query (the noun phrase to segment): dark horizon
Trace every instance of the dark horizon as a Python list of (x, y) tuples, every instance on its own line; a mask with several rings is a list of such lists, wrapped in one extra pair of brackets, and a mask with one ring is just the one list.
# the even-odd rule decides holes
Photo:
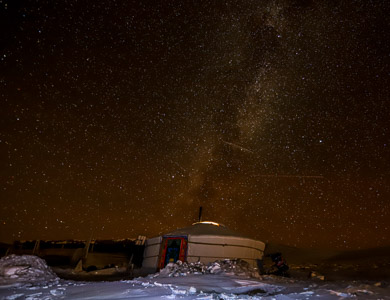
[(1, 179), (0, 240), (5, 241), (33, 239), (88, 239), (92, 232), (100, 239), (132, 238), (140, 235), (155, 236), (173, 229), (188, 226), (197, 221), (199, 205), (203, 207), (203, 219), (222, 223), (231, 229), (260, 240), (300, 247), (346, 249), (390, 246), (390, 117), (389, 86), (390, 38), (389, 1), (291, 1), (283, 0), (210, 2), (206, 1), (157, 1), (152, 4), (141, 1), (66, 1), (6, 0), (0, 3), (2, 24), (1, 45), (0, 175)]

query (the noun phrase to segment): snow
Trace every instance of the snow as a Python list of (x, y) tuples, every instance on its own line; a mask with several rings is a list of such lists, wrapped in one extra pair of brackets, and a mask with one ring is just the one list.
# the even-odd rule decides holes
[(186, 276), (190, 274), (218, 274), (233, 275), (250, 277), (255, 278), (260, 278), (258, 272), (249, 265), (246, 261), (239, 259), (234, 260), (226, 259), (224, 260), (219, 260), (212, 263), (206, 264), (200, 262), (192, 263), (182, 262), (179, 260), (175, 263), (170, 263), (163, 269), (158, 273), (154, 274), (153, 277), (161, 276), (174, 277), (182, 276)]
[(96, 299), (110, 299), (114, 300), (127, 299), (264, 299), (286, 300), (295, 299), (390, 299), (389, 283), (384, 281), (379, 284), (375, 282), (343, 281), (328, 282), (309, 279), (301, 280), (271, 276), (254, 276), (253, 271), (240, 261), (219, 261), (209, 265), (178, 263), (169, 265), (158, 273), (145, 277), (140, 277), (133, 280), (123, 280), (111, 282), (81, 282), (59, 279), (41, 259), (33, 256), (19, 256), (11, 255), (0, 260), (0, 299), (8, 300), (15, 299), (73, 299), (77, 300)]
[(44, 260), (38, 257), (30, 255), (16, 256), (18, 255), (10, 255), (0, 259), (0, 284), (2, 285), (7, 284), (28, 282), (29, 283), (47, 282), (59, 280), (56, 274), (49, 268)]

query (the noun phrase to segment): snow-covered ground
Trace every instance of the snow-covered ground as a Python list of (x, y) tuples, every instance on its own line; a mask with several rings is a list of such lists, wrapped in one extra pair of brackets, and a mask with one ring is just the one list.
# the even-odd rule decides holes
[(342, 299), (346, 298), (365, 299), (390, 299), (390, 289), (387, 282), (364, 281), (339, 281), (331, 282), (323, 281), (315, 277), (303, 280), (270, 276), (264, 276), (260, 277), (244, 264), (240, 262), (224, 261), (215, 263), (209, 266), (181, 264), (171, 264), (159, 273), (136, 279), (110, 282), (82, 282), (59, 279), (42, 260), (34, 256), (13, 256), (0, 259), (0, 299), (114, 299), (255, 299)]

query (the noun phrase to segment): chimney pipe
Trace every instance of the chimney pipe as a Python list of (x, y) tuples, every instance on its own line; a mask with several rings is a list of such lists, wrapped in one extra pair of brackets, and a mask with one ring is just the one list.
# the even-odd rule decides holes
[(202, 220), (202, 206), (200, 206), (199, 209), (199, 222), (203, 221)]

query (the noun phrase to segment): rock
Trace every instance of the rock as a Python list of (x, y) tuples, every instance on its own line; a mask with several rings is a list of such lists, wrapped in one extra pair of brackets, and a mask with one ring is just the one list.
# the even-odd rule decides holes
[(314, 279), (318, 279), (323, 281), (325, 280), (325, 276), (317, 273), (313, 271), (311, 271), (309, 275), (310, 278)]

